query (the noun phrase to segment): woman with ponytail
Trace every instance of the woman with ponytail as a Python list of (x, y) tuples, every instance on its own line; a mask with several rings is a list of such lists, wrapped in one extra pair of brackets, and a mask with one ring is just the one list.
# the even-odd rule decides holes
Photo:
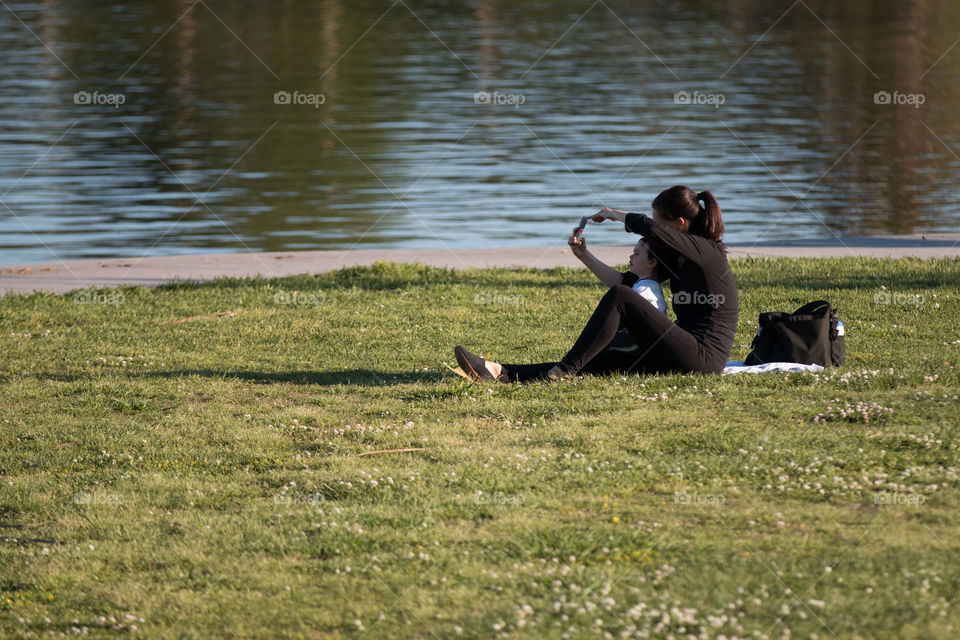
[[(720, 207), (709, 190), (698, 193), (684, 186), (674, 186), (660, 193), (653, 201), (651, 216), (607, 208), (602, 209), (591, 218), (596, 222), (613, 220), (624, 223), (626, 230), (644, 236), (649, 254), (670, 277), (675, 323), (639, 295), (627, 282), (629, 272), (623, 274), (623, 282), (611, 287), (603, 297), (574, 345), (560, 361), (525, 365), (502, 364), (484, 359), (459, 346), (454, 350), (462, 369), (473, 378), (509, 382), (569, 377), (585, 373), (639, 372), (644, 373), (677, 372), (721, 373), (733, 346), (739, 310), (736, 285), (727, 260), (725, 247), (721, 241), (723, 226)], [(608, 348), (620, 327), (626, 328), (639, 348), (631, 351)]]

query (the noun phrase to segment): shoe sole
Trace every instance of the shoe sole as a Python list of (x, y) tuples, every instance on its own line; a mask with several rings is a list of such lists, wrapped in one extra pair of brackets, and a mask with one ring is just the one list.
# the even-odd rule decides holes
[(470, 375), (474, 381), (483, 381), (483, 376), (476, 371), (470, 363), (464, 352), (463, 348), (459, 346), (455, 348), (455, 356), (458, 363), (464, 371)]

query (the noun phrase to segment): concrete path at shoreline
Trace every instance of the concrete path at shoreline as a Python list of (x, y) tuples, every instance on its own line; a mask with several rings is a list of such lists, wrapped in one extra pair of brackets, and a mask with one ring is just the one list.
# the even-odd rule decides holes
[[(369, 265), (377, 261), (412, 262), (455, 268), (474, 268), (519, 266), (542, 268), (557, 266), (582, 266), (565, 245), (550, 247), (489, 249), (425, 250), (374, 250), (199, 254), (178, 256), (64, 261), (0, 266), (0, 294), (40, 291), (63, 293), (78, 289), (136, 285), (153, 286), (173, 280), (208, 280), (219, 277), (283, 276), (327, 271), (355, 265)], [(729, 257), (833, 257), (856, 256), (883, 257), (960, 257), (960, 234), (926, 234), (920, 235), (869, 237), (768, 243), (729, 245)], [(626, 264), (632, 245), (611, 247), (589, 247), (593, 253), (609, 264)]]

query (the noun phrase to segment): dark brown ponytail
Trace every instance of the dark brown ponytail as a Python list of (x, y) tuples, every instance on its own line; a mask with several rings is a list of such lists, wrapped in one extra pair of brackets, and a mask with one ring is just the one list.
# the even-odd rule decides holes
[(697, 194), (698, 200), (704, 203), (699, 216), (694, 221), (690, 232), (719, 242), (724, 232), (724, 229), (719, 205), (710, 191), (704, 191)]
[(724, 230), (720, 207), (713, 195), (708, 191), (697, 193), (685, 186), (678, 185), (661, 192), (654, 200), (652, 206), (656, 210), (668, 220), (672, 221), (681, 218), (687, 219), (689, 233), (719, 242), (722, 237)]

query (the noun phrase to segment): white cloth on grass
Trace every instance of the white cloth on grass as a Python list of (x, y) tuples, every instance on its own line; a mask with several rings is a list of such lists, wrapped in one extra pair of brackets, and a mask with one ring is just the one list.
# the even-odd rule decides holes
[(745, 365), (743, 361), (727, 361), (723, 371), (723, 375), (746, 373), (789, 372), (798, 372), (807, 371), (814, 372), (824, 370), (823, 366), (815, 364), (805, 364), (790, 362), (773, 362), (756, 365)]

